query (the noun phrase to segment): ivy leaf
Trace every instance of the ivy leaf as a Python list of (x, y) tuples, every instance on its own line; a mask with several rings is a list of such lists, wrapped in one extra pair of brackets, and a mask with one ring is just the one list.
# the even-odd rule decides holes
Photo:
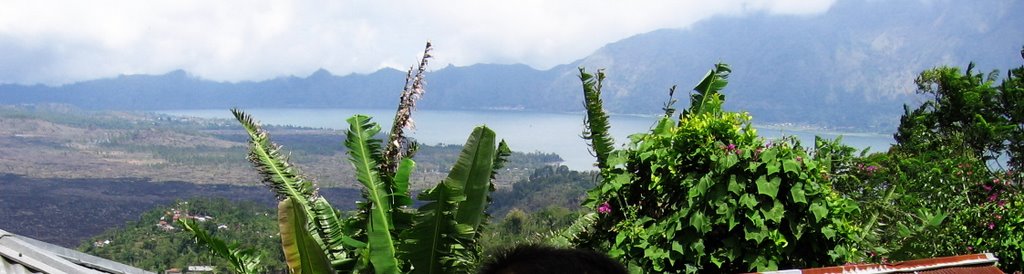
[(767, 171), (767, 175), (772, 175), (778, 173), (780, 169), (780, 164), (775, 161), (771, 161), (766, 164)]
[(671, 250), (676, 252), (680, 254), (681, 255), (685, 255), (686, 253), (682, 245), (677, 241), (673, 241), (671, 245)]
[(735, 175), (731, 175), (730, 178), (728, 188), (729, 191), (737, 195), (739, 195), (743, 192), (744, 188), (744, 185), (738, 182)]
[(774, 221), (776, 223), (781, 223), (781, 219), (784, 217), (785, 210), (780, 202), (776, 200), (773, 207), (767, 211), (761, 211), (766, 219)]
[(821, 229), (822, 234), (828, 239), (833, 239), (835, 236), (835, 230), (830, 227), (825, 227)]
[(763, 163), (755, 161), (751, 161), (748, 165), (747, 171), (754, 172), (756, 172), (761, 165)]
[(781, 184), (781, 178), (776, 177), (769, 181), (765, 177), (767, 176), (762, 176), (757, 179), (756, 184), (758, 189), (758, 193), (766, 195), (774, 199), (776, 198), (780, 184)]
[(757, 205), (758, 203), (754, 197), (754, 196), (748, 193), (749, 194), (745, 194), (740, 198), (739, 202), (743, 205), (749, 209), (754, 209)]
[(700, 178), (698, 182), (693, 189), (692, 187), (688, 193), (689, 198), (692, 198), (704, 196), (713, 183), (711, 178), (712, 174), (710, 173)]
[(710, 232), (711, 228), (710, 224), (702, 212), (695, 212), (690, 219), (690, 225), (694, 227), (699, 233), (704, 234)]
[(806, 204), (807, 203), (805, 195), (805, 191), (803, 189), (803, 183), (798, 183), (794, 185), (793, 185), (790, 190), (791, 198), (794, 203), (802, 203)]
[(739, 159), (737, 155), (733, 153), (728, 153), (722, 160), (720, 163), (721, 172), (732, 167), (738, 163), (739, 163)]
[(810, 210), (813, 214), (814, 215), (817, 222), (819, 222), (828, 215), (828, 209), (824, 206), (822, 206), (820, 202), (816, 202), (812, 204), (811, 203)]
[(768, 162), (773, 162), (776, 158), (776, 156), (778, 152), (778, 150), (774, 149), (765, 149), (760, 155), (760, 157), (763, 161)]
[(788, 159), (784, 161), (783, 162), (783, 168), (785, 172), (794, 173), (798, 173), (800, 168), (800, 163), (794, 160)]
[(703, 256), (705, 253), (705, 247), (702, 239), (698, 239), (698, 240), (691, 244), (690, 248), (696, 252), (697, 256), (698, 257)]
[(745, 240), (752, 240), (756, 243), (762, 242), (768, 235), (766, 231), (760, 228), (758, 228), (752, 225), (746, 225), (744, 228), (744, 234)]

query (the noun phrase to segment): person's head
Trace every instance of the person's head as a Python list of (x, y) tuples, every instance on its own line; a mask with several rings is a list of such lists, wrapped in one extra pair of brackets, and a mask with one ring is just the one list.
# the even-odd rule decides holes
[(532, 245), (521, 245), (498, 253), (480, 268), (479, 274), (511, 274), (520, 273), (524, 274), (567, 273), (610, 274), (624, 274), (629, 273), (623, 265), (604, 254), (588, 250), (555, 248), (530, 244)]

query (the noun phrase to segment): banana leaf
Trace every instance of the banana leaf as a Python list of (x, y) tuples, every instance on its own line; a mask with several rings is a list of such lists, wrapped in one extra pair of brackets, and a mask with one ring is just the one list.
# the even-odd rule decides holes
[(312, 274), (335, 273), (324, 251), (310, 233), (306, 226), (308, 222), (304, 211), (296, 205), (291, 198), (287, 198), (279, 202), (278, 211), (278, 219), (283, 250), (287, 264), (292, 274)]
[(347, 120), (350, 126), (345, 143), (352, 163), (355, 167), (357, 179), (365, 188), (368, 207), (369, 218), (366, 226), (367, 242), (369, 253), (369, 260), (376, 273), (399, 273), (399, 268), (394, 241), (392, 237), (392, 213), (389, 189), (385, 187), (379, 171), (379, 164), (382, 160), (380, 140), (372, 138), (381, 130), (377, 124), (371, 122), (369, 116), (355, 115)]

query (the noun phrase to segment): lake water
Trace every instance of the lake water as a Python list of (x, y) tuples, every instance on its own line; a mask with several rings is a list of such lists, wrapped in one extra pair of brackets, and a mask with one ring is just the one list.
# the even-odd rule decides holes
[[(550, 152), (558, 154), (565, 160), (564, 165), (576, 170), (592, 170), (594, 159), (590, 154), (585, 141), (581, 137), (584, 113), (552, 113), (509, 111), (472, 111), (418, 110), (412, 115), (417, 128), (408, 135), (423, 144), (463, 144), (473, 128), (479, 125), (486, 125), (495, 131), (499, 138), (505, 139), (512, 150), (524, 152)], [(380, 123), (382, 128), (387, 130), (394, 115), (394, 109), (248, 109), (244, 110), (265, 125), (285, 125), (337, 129), (348, 129), (345, 119), (355, 114), (364, 114), (374, 117), (373, 121)], [(844, 143), (860, 149), (870, 147), (872, 151), (883, 151), (888, 149), (894, 141), (890, 134), (844, 133), (755, 125), (760, 136), (771, 139), (789, 135), (798, 137), (805, 145), (813, 144), (815, 134), (830, 139), (842, 135)], [(611, 132), (618, 145), (624, 144), (629, 134), (648, 131), (658, 118), (654, 116), (611, 115)], [(170, 110), (157, 112), (177, 116), (234, 119), (228, 110), (218, 109), (214, 110)]]

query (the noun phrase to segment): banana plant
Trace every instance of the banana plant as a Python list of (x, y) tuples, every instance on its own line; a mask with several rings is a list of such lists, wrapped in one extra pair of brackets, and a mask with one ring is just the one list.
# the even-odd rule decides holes
[[(283, 247), (290, 272), (303, 274), (368, 272), (381, 273), (470, 273), (479, 258), (480, 250), (477, 244), (487, 216), (485, 211), (490, 201), (489, 195), (494, 189), (492, 179), (511, 152), (504, 141), (497, 142), (495, 132), (484, 126), (476, 127), (468, 138), (457, 160), (445, 180), (421, 193), (417, 198), (425, 203), (417, 209), (410, 209), (413, 204), (409, 191), (409, 178), (416, 165), (411, 158), (416, 144), (408, 141), (401, 130), (392, 130), (385, 148), (377, 137), (381, 129), (369, 116), (357, 115), (347, 119), (349, 126), (344, 143), (351, 163), (355, 168), (357, 181), (362, 185), (364, 199), (351, 217), (341, 218), (340, 212), (318, 193), (314, 183), (302, 176), (300, 171), (291, 164), (279, 146), (270, 141), (269, 135), (252, 117), (234, 108), (233, 113), (250, 137), (249, 159), (262, 176), (262, 181), (274, 191), (279, 201), (279, 223)], [(411, 125), (408, 114), (414, 105), (410, 100), (415, 100), (422, 92), (422, 76), (430, 48), (429, 42), (418, 71), (414, 77), (410, 68), (409, 79), (393, 124)], [(214, 253), (226, 259), (232, 259), (230, 251)], [(194, 234), (206, 233), (196, 228)], [(251, 273), (237, 268), (238, 273)]]

